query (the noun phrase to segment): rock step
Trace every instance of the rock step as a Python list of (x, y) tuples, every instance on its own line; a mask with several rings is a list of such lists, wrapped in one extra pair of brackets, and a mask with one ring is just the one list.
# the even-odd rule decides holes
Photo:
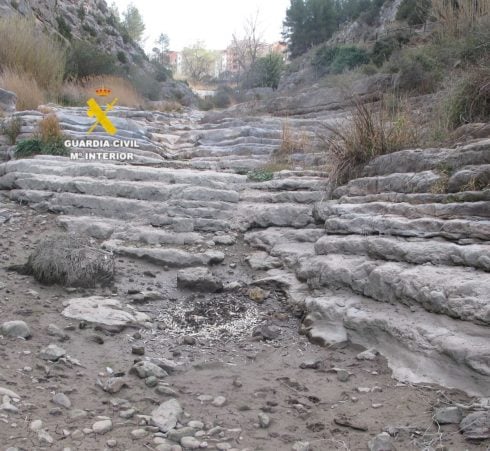
[[(32, 190), (12, 190), (6, 195), (12, 200), (33, 204), (35, 208), (69, 215), (96, 216), (117, 219), (152, 222), (154, 217), (158, 217), (161, 224), (171, 224), (175, 218), (216, 219), (227, 220), (233, 215), (232, 204), (228, 204), (229, 208), (225, 209), (226, 203), (190, 201), (177, 200), (166, 202), (156, 202), (101, 196), (95, 196), (70, 193), (60, 193)], [(169, 222), (164, 222), (163, 218), (168, 218)]]
[(490, 305), (487, 300), (490, 289), (490, 273), (467, 268), (425, 265), (415, 266), (407, 263), (389, 262), (364, 257), (330, 254), (301, 259), (297, 274), (298, 278), (312, 287), (347, 288), (354, 292), (384, 303), (400, 304), (421, 306), (427, 311), (481, 324), (490, 324)]
[(240, 193), (240, 201), (246, 202), (269, 203), (283, 203), (287, 202), (311, 204), (323, 200), (325, 196), (325, 193), (320, 191), (311, 191), (307, 190), (272, 192), (268, 192), (261, 190), (245, 190)]
[(314, 244), (318, 239), (325, 235), (324, 229), (320, 228), (311, 228), (299, 229), (283, 227), (271, 227), (264, 230), (255, 230), (247, 232), (244, 236), (245, 242), (254, 247), (270, 252), (275, 246), (290, 243), (310, 243)]
[(326, 179), (321, 177), (301, 176), (290, 176), (292, 177), (280, 178), (276, 178), (272, 180), (264, 182), (250, 182), (247, 184), (247, 188), (257, 190), (280, 191), (280, 190), (293, 191), (300, 191), (304, 190), (324, 192), (326, 193)]
[(332, 217), (342, 217), (351, 218), (357, 215), (380, 215), (401, 216), (411, 219), (430, 217), (441, 219), (483, 219), (490, 218), (490, 201), (447, 203), (412, 204), (408, 203), (374, 202), (357, 204), (339, 203), (335, 201), (328, 201), (317, 205), (315, 213), (320, 220), (325, 220)]
[(187, 184), (168, 184), (146, 181), (142, 182), (100, 179), (89, 177), (78, 177), (11, 172), (0, 178), (0, 186), (4, 186), (8, 189), (20, 189), (85, 194), (96, 196), (112, 197), (163, 202), (180, 199), (191, 201), (236, 203), (240, 200), (238, 191), (195, 186)]
[(218, 264), (224, 260), (224, 254), (219, 251), (208, 251), (201, 253), (194, 253), (178, 249), (167, 248), (163, 249), (144, 247), (134, 247), (126, 246), (118, 240), (109, 240), (102, 243), (102, 247), (119, 255), (127, 256), (141, 259), (157, 265), (175, 268), (195, 267)]
[(110, 238), (126, 242), (130, 242), (141, 243), (147, 245), (160, 245), (164, 244), (179, 245), (202, 244), (205, 240), (204, 236), (195, 232), (180, 232), (179, 230), (184, 228), (193, 226), (192, 222), (177, 222), (173, 224), (175, 230), (164, 230), (150, 226), (131, 224), (121, 221), (104, 218), (99, 218), (91, 216), (83, 216), (77, 217), (64, 215), (57, 218), (58, 223), (69, 232), (79, 234), (87, 235), (96, 239), (107, 240)]
[(345, 291), (327, 291), (320, 296), (305, 298), (307, 315), (304, 321), (304, 330), (314, 341), (329, 345), (346, 341), (358, 344), (368, 348), (373, 347), (386, 358), (395, 378), (399, 380), (414, 383), (427, 382), (460, 389), (476, 396), (486, 396), (490, 389), (490, 357), (488, 351), (490, 333), (487, 327), (476, 325), (429, 313), (421, 309), (410, 309), (401, 305), (380, 304), (372, 299)]
[(233, 146), (222, 147), (209, 145), (196, 147), (187, 153), (189, 157), (198, 156), (200, 157), (205, 156), (219, 156), (236, 155), (247, 156), (253, 154), (269, 155), (279, 147), (275, 144), (237, 144)]
[(333, 235), (324, 235), (314, 245), (316, 254), (321, 255), (335, 254), (358, 255), (366, 256), (372, 259), (403, 262), (419, 265), (430, 263), (434, 265), (457, 266), (465, 266), (472, 267), (486, 271), (490, 271), (490, 244), (460, 245), (443, 241), (420, 239), (408, 239), (392, 237), (368, 237), (356, 235), (339, 236)]
[(378, 157), (367, 164), (363, 171), (363, 176), (368, 177), (392, 174), (399, 172), (419, 172), (436, 169), (453, 171), (468, 165), (485, 165), (490, 164), (490, 139), (484, 139), (452, 149), (417, 149), (403, 150)]
[[(325, 224), (325, 229), (328, 234), (336, 234), (385, 235), (426, 238), (439, 237), (455, 241), (461, 240), (472, 240), (476, 242), (480, 240), (486, 241), (490, 239), (490, 221), (486, 220), (474, 220), (460, 219), (446, 220), (429, 217), (414, 219), (408, 219), (405, 217), (390, 215), (384, 216), (374, 216), (366, 214), (367, 215), (352, 215), (352, 217), (346, 218), (335, 217), (326, 219)], [(465, 245), (470, 242), (465, 241)]]
[(343, 196), (336, 200), (339, 203), (354, 203), (387, 202), (402, 203), (417, 204), (440, 203), (471, 202), (490, 201), (490, 189), (487, 189), (479, 191), (466, 191), (455, 193), (446, 194), (418, 193), (384, 193), (360, 196)]
[(185, 184), (222, 189), (229, 189), (234, 185), (239, 185), (246, 181), (246, 176), (235, 174), (210, 171), (205, 172), (189, 169), (184, 169), (177, 171), (170, 168), (135, 167), (130, 166), (107, 164), (96, 162), (75, 162), (68, 159), (58, 159), (54, 160), (47, 158), (38, 157), (31, 159), (15, 160), (0, 164), (0, 177), (10, 172), (18, 172), (59, 175), (59, 176), (105, 178), (106, 179), (132, 181), (145, 181), (168, 184)]

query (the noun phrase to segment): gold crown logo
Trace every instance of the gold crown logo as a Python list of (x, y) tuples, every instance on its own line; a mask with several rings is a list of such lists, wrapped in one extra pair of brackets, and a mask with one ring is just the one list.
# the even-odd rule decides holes
[(110, 95), (112, 91), (110, 90), (112, 89), (104, 88), (99, 88), (95, 91), (97, 95), (97, 96), (104, 97), (106, 97)]

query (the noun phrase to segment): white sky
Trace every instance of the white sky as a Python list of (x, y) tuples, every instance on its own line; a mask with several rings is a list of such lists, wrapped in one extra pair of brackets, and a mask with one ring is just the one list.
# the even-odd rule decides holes
[(198, 40), (203, 40), (208, 48), (215, 50), (226, 48), (230, 42), (233, 33), (241, 33), (244, 21), (259, 10), (259, 20), (265, 41), (271, 43), (281, 39), (282, 23), (291, 0), (107, 0), (108, 5), (115, 1), (121, 14), (126, 8), (129, 3), (133, 3), (139, 10), (143, 17), (146, 26), (144, 48), (150, 51), (154, 46), (154, 42), (160, 33), (165, 33), (170, 37), (170, 50), (180, 50), (184, 47), (192, 44)]

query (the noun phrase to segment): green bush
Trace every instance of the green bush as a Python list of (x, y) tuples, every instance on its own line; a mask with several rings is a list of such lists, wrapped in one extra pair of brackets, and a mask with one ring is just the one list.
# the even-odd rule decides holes
[(124, 64), (128, 62), (128, 59), (125, 53), (125, 52), (120, 50), (120, 51), (117, 52), (117, 57), (120, 62)]
[(486, 122), (490, 121), (490, 69), (477, 69), (467, 75), (457, 83), (450, 93), (446, 101), (445, 110), (448, 116), (448, 123), (450, 128), (456, 128), (464, 123), (477, 122)]
[(255, 169), (253, 170), (248, 172), (247, 177), (249, 180), (258, 182), (262, 182), (272, 180), (274, 175), (272, 171), (265, 169)]
[(199, 98), (198, 101), (198, 106), (200, 110), (207, 111), (212, 110), (214, 107), (214, 103), (211, 96), (207, 96), (204, 98)]
[(64, 146), (63, 138), (59, 138), (43, 142), (39, 137), (27, 140), (21, 141), (17, 146), (15, 153), (16, 158), (27, 158), (32, 156), (41, 154), (44, 155), (50, 155), (65, 156), (69, 154), (69, 150)]
[(333, 47), (323, 46), (317, 50), (312, 60), (312, 64), (316, 69), (320, 75), (324, 75), (328, 73), (340, 73), (346, 70), (352, 69), (361, 65), (369, 63), (369, 55), (366, 50), (355, 46), (341, 46)]
[(62, 16), (57, 16), (56, 19), (58, 27), (58, 30), (62, 36), (64, 36), (66, 39), (71, 40), (72, 38), (71, 28), (69, 25)]
[(430, 12), (431, 4), (431, 0), (402, 0), (397, 12), (396, 17), (397, 20), (404, 20), (410, 25), (420, 25), (425, 23), (428, 18)]
[(408, 36), (404, 33), (398, 33), (395, 35), (388, 36), (377, 41), (373, 47), (370, 57), (372, 62), (378, 67), (382, 66), (385, 62), (389, 60), (394, 51), (401, 48), (405, 44), (409, 42)]
[(68, 56), (67, 60), (66, 77), (82, 78), (92, 75), (113, 74), (117, 73), (116, 58), (112, 55), (104, 53), (98, 48), (84, 41), (78, 41), (73, 43)]
[(83, 5), (80, 5), (78, 9), (77, 10), (77, 15), (79, 19), (83, 22), (85, 18), (86, 14), (85, 9)]
[(154, 77), (143, 70), (136, 66), (131, 66), (129, 69), (128, 79), (139, 94), (148, 99), (153, 101), (160, 100), (161, 96), (161, 88), (159, 83)]
[(93, 37), (95, 37), (97, 36), (97, 32), (94, 28), (87, 24), (83, 24), (82, 27), (82, 29), (88, 33)]
[(219, 88), (216, 92), (213, 98), (213, 103), (216, 108), (226, 108), (230, 106), (231, 104), (231, 97), (230, 88), (229, 88), (223, 87), (225, 88)]
[(280, 79), (284, 64), (282, 56), (277, 53), (271, 53), (266, 56), (257, 59), (257, 60), (251, 69), (248, 78), (248, 87), (269, 87), (273, 89), (277, 89)]

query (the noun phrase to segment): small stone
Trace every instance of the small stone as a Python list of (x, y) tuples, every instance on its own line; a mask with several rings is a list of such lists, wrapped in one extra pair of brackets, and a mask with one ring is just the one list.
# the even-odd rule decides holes
[(57, 393), (53, 396), (52, 401), (53, 403), (59, 405), (68, 409), (71, 407), (71, 402), (69, 398), (63, 393)]
[(248, 298), (257, 303), (263, 303), (268, 294), (269, 293), (259, 287), (252, 287), (248, 292)]
[(301, 369), (314, 369), (314, 370), (318, 369), (321, 365), (321, 360), (309, 360), (301, 363), (300, 366)]
[(269, 427), (271, 421), (269, 416), (266, 414), (261, 412), (261, 413), (258, 414), (259, 422), (260, 427), (265, 429)]
[(169, 387), (164, 385), (158, 385), (155, 390), (156, 393), (160, 395), (170, 396), (177, 397), (178, 395), (178, 393), (176, 391)]
[(38, 438), (40, 443), (43, 444), (50, 445), (54, 443), (54, 439), (51, 436), (47, 431), (41, 429), (41, 430), (38, 431)]
[(356, 357), (356, 359), (361, 360), (372, 360), (376, 359), (377, 355), (379, 354), (377, 350), (373, 348), (372, 348), (358, 354)]
[(111, 439), (107, 441), (106, 444), (109, 448), (113, 448), (117, 446), (117, 440), (113, 439)]
[(490, 438), (490, 411), (477, 411), (469, 414), (462, 420), (460, 424), (460, 428), (463, 433), (464, 439), (475, 441), (481, 441), (486, 440)]
[(183, 337), (183, 343), (187, 345), (191, 345), (192, 346), (196, 344), (196, 339), (194, 337), (186, 335), (186, 336)]
[(132, 431), (131, 431), (130, 435), (131, 433), (132, 438), (136, 439), (140, 439), (146, 437), (149, 433), (147, 430), (143, 429), (137, 429)]
[(459, 424), (462, 419), (462, 412), (460, 408), (455, 406), (451, 406), (447, 407), (437, 408), (434, 413), (434, 421), (439, 424)]
[(189, 421), (187, 425), (188, 426), (194, 429), (196, 429), (200, 430), (204, 428), (204, 423), (200, 421)]
[(196, 432), (196, 429), (186, 426), (188, 427), (183, 427), (179, 429), (175, 429), (171, 430), (167, 433), (167, 438), (175, 442), (180, 442), (183, 437), (194, 437)]
[(202, 403), (204, 403), (212, 401), (214, 399), (213, 396), (207, 395), (200, 395), (196, 398)]
[(257, 337), (263, 340), (272, 340), (276, 338), (280, 335), (280, 328), (263, 324), (258, 326), (253, 329), (252, 335), (253, 337)]
[(198, 267), (194, 268), (189, 268), (178, 271), (177, 276), (177, 288), (186, 288), (194, 291), (205, 292), (218, 292), (223, 290), (223, 284), (221, 279), (211, 273), (208, 268), (202, 267)]
[(102, 420), (94, 423), (92, 427), (93, 432), (97, 434), (104, 434), (112, 430), (112, 421), (110, 420)]
[(77, 429), (71, 433), (71, 438), (74, 440), (81, 440), (85, 437), (84, 436), (81, 430)]
[(226, 442), (221, 442), (223, 443), (217, 443), (215, 446), (217, 450), (224, 451), (232, 449), (232, 445)]
[(151, 421), (153, 425), (159, 428), (161, 432), (167, 432), (172, 429), (174, 429), (182, 414), (183, 410), (179, 403), (176, 399), (173, 398), (163, 403), (158, 407), (152, 411), (151, 416)]
[(396, 449), (389, 434), (385, 432), (382, 432), (368, 442), (368, 447), (369, 451), (395, 451)]
[(294, 451), (310, 451), (310, 443), (308, 442), (298, 441), (293, 444), (292, 449)]
[(123, 387), (127, 386), (127, 383), (125, 378), (121, 377), (110, 377), (104, 383), (100, 383), (97, 385), (100, 385), (103, 390), (109, 393), (114, 394), (119, 392)]
[(76, 422), (83, 419), (87, 417), (88, 415), (87, 411), (79, 409), (73, 409), (68, 413), (69, 421), (70, 422)]
[(200, 441), (193, 437), (183, 437), (180, 442), (182, 446), (186, 449), (199, 449), (200, 447), (201, 442)]
[(348, 371), (344, 369), (338, 369), (337, 372), (337, 379), (342, 382), (347, 382), (350, 376)]
[(154, 376), (150, 376), (145, 379), (145, 385), (151, 388), (157, 386), (158, 384), (158, 379)]
[(370, 393), (371, 391), (371, 389), (367, 387), (358, 387), (357, 390), (359, 393)]
[(124, 419), (128, 419), (132, 418), (135, 414), (136, 413), (135, 409), (127, 409), (119, 412), (119, 416)]
[(132, 354), (141, 356), (145, 354), (145, 348), (142, 346), (133, 346), (132, 349)]
[(39, 354), (39, 357), (44, 360), (52, 361), (56, 361), (60, 358), (66, 355), (66, 351), (62, 348), (58, 346), (55, 344), (51, 344), (41, 350)]
[(233, 386), (239, 388), (243, 386), (243, 385), (242, 381), (238, 378), (237, 378), (233, 380)]
[(43, 425), (43, 423), (42, 421), (38, 419), (39, 420), (35, 420), (30, 423), (30, 430), (35, 431), (37, 431), (41, 429)]
[(13, 321), (8, 321), (3, 323), (0, 327), (0, 334), (3, 335), (14, 338), (20, 337), (25, 339), (30, 337), (31, 333), (29, 328), (27, 324), (23, 321), (19, 320), (15, 320)]
[(216, 407), (221, 407), (225, 405), (227, 401), (228, 400), (224, 397), (222, 396), (218, 396), (214, 398), (212, 402), (212, 405)]
[(140, 361), (133, 365), (129, 372), (131, 374), (135, 374), (142, 378), (146, 378), (152, 376), (159, 378), (163, 378), (169, 375), (168, 373), (155, 364), (145, 360), (146, 361)]

